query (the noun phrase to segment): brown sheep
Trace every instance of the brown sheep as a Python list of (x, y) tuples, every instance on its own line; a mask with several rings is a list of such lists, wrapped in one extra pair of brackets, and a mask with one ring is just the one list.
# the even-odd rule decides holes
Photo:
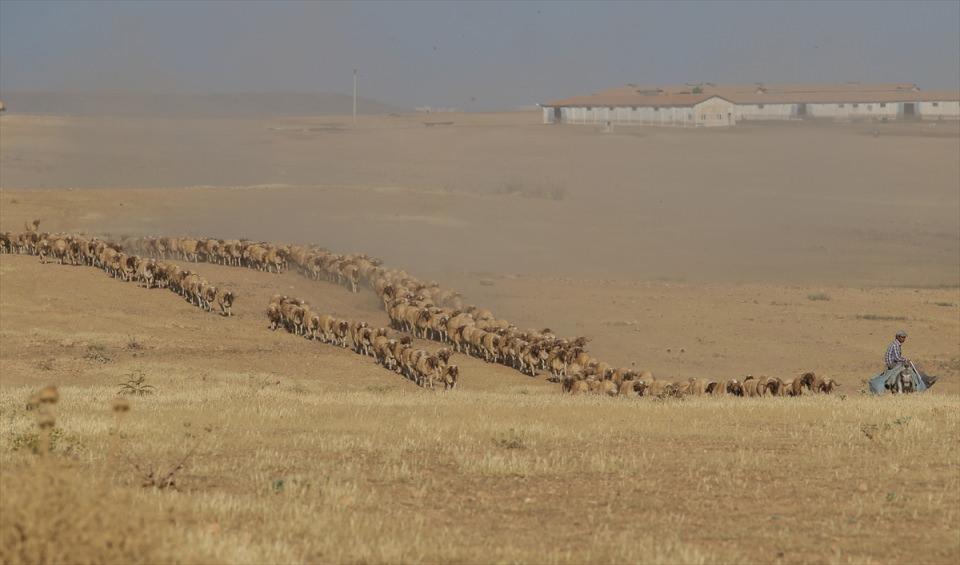
[(333, 326), (332, 331), (334, 343), (344, 348), (348, 347), (347, 337), (349, 334), (349, 322), (345, 320), (336, 320)]
[(706, 382), (700, 379), (696, 378), (689, 379), (686, 393), (690, 395), (697, 396), (703, 396), (706, 392)]
[(761, 396), (761, 392), (758, 386), (759, 384), (759, 380), (752, 376), (747, 376), (744, 380), (742, 385), (744, 393), (744, 396), (753, 397)]
[(828, 378), (820, 382), (818, 392), (826, 394), (830, 394), (841, 385), (832, 379)]
[(575, 380), (572, 384), (570, 390), (570, 394), (584, 394), (590, 391), (590, 386), (586, 380)]
[(598, 392), (601, 394), (608, 396), (617, 396), (619, 393), (619, 387), (614, 383), (610, 380), (601, 380)]
[(232, 308), (235, 298), (233, 291), (222, 289), (217, 296), (217, 304), (219, 305), (222, 315), (228, 317), (233, 315)]
[(444, 385), (444, 390), (452, 390), (457, 386), (459, 378), (459, 368), (455, 365), (447, 365), (444, 369), (440, 377), (440, 378)]
[(745, 395), (743, 384), (736, 379), (731, 379), (725, 383), (726, 393), (732, 395), (741, 397)]
[(276, 304), (270, 304), (267, 312), (268, 318), (270, 322), (270, 330), (276, 330), (283, 322), (283, 317), (280, 310), (280, 306)]

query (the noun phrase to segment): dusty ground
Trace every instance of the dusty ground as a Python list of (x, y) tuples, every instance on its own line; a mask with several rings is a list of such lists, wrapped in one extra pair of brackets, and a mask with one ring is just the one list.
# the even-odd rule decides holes
[[(634, 364), (666, 377), (771, 374), (787, 378), (808, 369), (839, 379), (842, 394), (831, 398), (653, 402), (561, 397), (555, 385), (461, 357), (462, 391), (431, 395), (355, 354), (267, 330), (263, 310), (270, 295), (283, 291), (346, 317), (386, 322), (374, 296), (298, 277), (198, 264), (197, 272), (237, 290), (236, 318), (201, 313), (171, 293), (118, 282), (93, 268), (39, 265), (34, 257), (0, 256), (0, 446), (4, 497), (1, 560), (34, 562), (58, 553), (65, 560), (306, 561), (541, 561), (954, 563), (960, 556), (960, 418), (960, 216), (960, 139), (954, 126), (886, 126), (878, 138), (861, 126), (708, 132), (635, 130), (603, 135), (589, 129), (543, 128), (524, 116), (454, 117), (455, 126), (423, 127), (424, 116), (364, 121), (357, 130), (308, 119), (259, 124), (105, 122), (12, 116), (0, 118), (0, 230), (19, 230), (26, 218), (41, 217), (43, 229), (115, 234), (171, 233), (314, 242), (342, 251), (365, 251), (449, 286), (523, 327), (550, 327), (562, 335), (590, 335), (592, 353), (617, 364)], [(902, 399), (862, 397), (862, 380), (875, 372), (894, 330), (911, 332), (904, 352), (943, 378), (930, 395)], [(59, 384), (57, 455), (40, 467), (28, 448), (36, 416), (22, 409), (27, 396), (41, 384)], [(136, 400), (117, 440), (108, 406), (120, 382), (141, 372), (159, 391)], [(175, 492), (141, 487), (144, 469), (174, 465), (196, 443)], [(62, 508), (63, 524), (82, 524), (96, 514), (103, 525), (45, 530), (50, 507)], [(282, 162), (295, 182), (283, 182), (269, 165)], [(18, 539), (11, 523), (28, 525), (30, 543)]]

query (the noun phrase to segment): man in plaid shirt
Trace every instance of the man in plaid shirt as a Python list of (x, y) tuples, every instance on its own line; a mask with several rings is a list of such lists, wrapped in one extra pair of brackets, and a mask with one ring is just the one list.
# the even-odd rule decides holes
[(892, 369), (898, 365), (906, 365), (909, 361), (902, 356), (901, 344), (905, 342), (907, 336), (906, 332), (901, 330), (897, 332), (895, 338), (885, 352), (884, 359), (887, 369)]
[[(902, 356), (902, 351), (901, 347), (907, 337), (907, 333), (901, 330), (896, 333), (894, 340), (887, 349), (884, 357), (884, 361), (888, 370), (894, 369), (896, 367), (905, 367), (910, 364), (910, 361)], [(938, 379), (935, 375), (918, 374), (927, 388), (931, 387)]]

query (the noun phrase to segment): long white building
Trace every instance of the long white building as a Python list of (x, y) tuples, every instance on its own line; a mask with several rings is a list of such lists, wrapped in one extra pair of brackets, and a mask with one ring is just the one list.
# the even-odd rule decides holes
[(743, 121), (822, 119), (841, 121), (922, 119), (927, 120), (960, 119), (960, 91), (923, 91), (913, 84), (869, 84), (850, 83), (831, 85), (720, 85), (704, 84), (649, 88), (628, 85), (585, 96), (579, 96), (541, 104), (544, 123), (688, 126), (695, 127), (728, 126)]

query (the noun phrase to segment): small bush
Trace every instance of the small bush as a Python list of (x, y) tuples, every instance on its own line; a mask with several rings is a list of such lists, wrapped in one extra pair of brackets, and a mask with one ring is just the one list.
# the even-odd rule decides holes
[(143, 396), (153, 394), (156, 390), (155, 386), (145, 383), (145, 377), (141, 371), (136, 371), (129, 374), (129, 379), (119, 385), (118, 395), (130, 395)]
[(819, 293), (807, 294), (807, 299), (811, 301), (830, 301), (832, 297), (828, 294), (824, 293)]
[(89, 344), (87, 347), (83, 357), (89, 360), (101, 363), (108, 363), (112, 360), (106, 353), (106, 346), (102, 344)]
[(141, 350), (145, 349), (145, 345), (135, 336), (129, 336), (126, 345), (126, 349), (131, 350)]

